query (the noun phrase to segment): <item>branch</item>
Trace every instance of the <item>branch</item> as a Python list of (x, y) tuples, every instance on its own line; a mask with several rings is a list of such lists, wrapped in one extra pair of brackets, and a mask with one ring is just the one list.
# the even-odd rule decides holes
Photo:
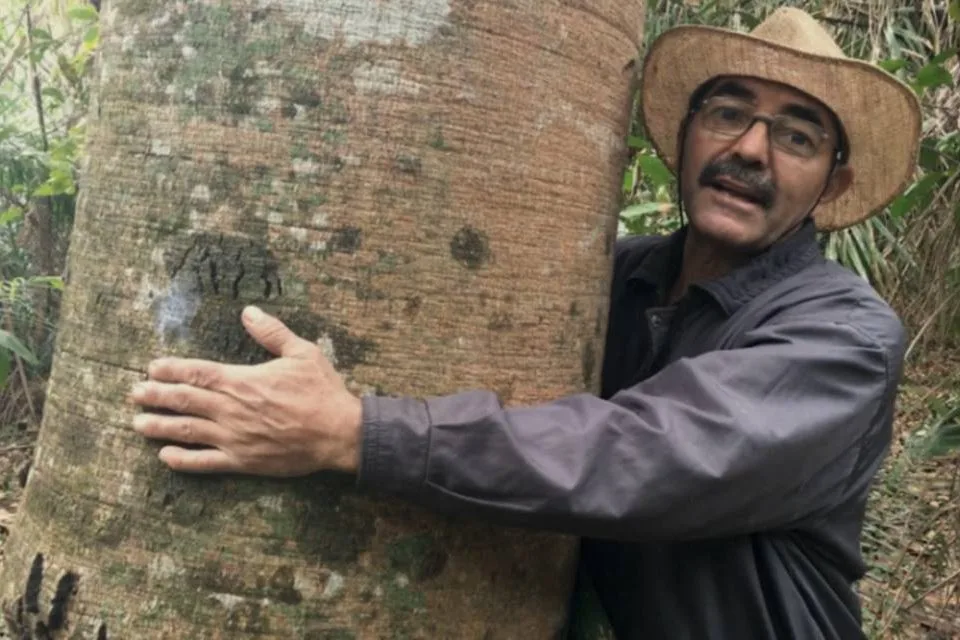
[[(30, 62), (34, 98), (42, 139), (42, 146), (44, 153), (49, 151), (42, 100), (42, 93), (40, 80), (33, 55), (29, 55), (28, 58)], [(27, 38), (30, 53), (33, 51), (33, 46), (32, 33), (33, 27), (29, 1), (26, 6)]]

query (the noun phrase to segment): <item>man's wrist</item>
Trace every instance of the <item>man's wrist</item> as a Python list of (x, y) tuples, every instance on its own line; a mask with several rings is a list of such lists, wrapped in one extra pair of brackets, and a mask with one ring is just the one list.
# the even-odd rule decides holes
[(429, 418), (426, 405), (422, 400), (413, 398), (376, 396), (364, 396), (362, 400), (362, 418), (359, 440), (359, 458), (358, 487), (397, 494), (415, 492), (423, 482), (427, 461)]

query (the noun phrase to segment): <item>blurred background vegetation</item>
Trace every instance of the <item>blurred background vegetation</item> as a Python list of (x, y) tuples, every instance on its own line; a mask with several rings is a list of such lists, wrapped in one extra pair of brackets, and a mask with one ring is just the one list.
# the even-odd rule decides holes
[[(748, 31), (780, 5), (800, 6), (820, 19), (835, 35), (848, 54), (875, 63), (909, 83), (921, 98), (925, 114), (922, 151), (913, 185), (881, 214), (856, 227), (821, 237), (825, 253), (869, 280), (902, 316), (911, 334), (907, 373), (901, 391), (896, 444), (874, 493), (864, 544), (871, 571), (862, 585), (866, 628), (871, 638), (956, 638), (960, 636), (960, 371), (960, 64), (960, 0), (823, 0), (808, 2), (776, 2), (765, 0), (650, 0), (647, 5), (647, 44), (666, 29), (679, 24), (702, 24)], [(59, 296), (66, 280), (65, 258), (78, 194), (81, 190), (85, 121), (99, 36), (97, 2), (81, 0), (0, 0), (0, 468), (13, 469), (30, 458), (32, 441), (39, 423), (57, 324)], [(635, 121), (629, 139), (631, 158), (623, 179), (622, 233), (665, 233), (679, 226), (674, 178), (653, 153), (640, 121)], [(0, 542), (16, 496), (15, 473), (0, 478)]]

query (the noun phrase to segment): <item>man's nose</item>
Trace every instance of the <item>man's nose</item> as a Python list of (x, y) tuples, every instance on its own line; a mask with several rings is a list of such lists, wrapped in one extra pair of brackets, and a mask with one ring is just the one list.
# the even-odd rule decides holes
[(733, 144), (731, 151), (750, 163), (757, 163), (765, 166), (769, 165), (771, 148), (770, 148), (769, 127), (767, 123), (757, 119)]

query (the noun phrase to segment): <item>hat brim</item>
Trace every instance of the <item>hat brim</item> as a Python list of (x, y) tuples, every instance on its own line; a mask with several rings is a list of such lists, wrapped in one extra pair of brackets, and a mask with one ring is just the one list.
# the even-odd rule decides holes
[(672, 170), (676, 170), (678, 134), (687, 110), (691, 94), (707, 80), (720, 76), (748, 76), (789, 85), (819, 100), (833, 110), (844, 127), (850, 145), (849, 163), (853, 170), (853, 180), (848, 190), (832, 202), (819, 205), (814, 213), (817, 229), (836, 230), (861, 222), (879, 211), (905, 189), (914, 176), (922, 124), (919, 102), (909, 87), (878, 67), (855, 59), (820, 56), (789, 48), (746, 34), (706, 26), (681, 26), (664, 33), (654, 44), (646, 57), (642, 79), (641, 103), (645, 126), (658, 153)]

